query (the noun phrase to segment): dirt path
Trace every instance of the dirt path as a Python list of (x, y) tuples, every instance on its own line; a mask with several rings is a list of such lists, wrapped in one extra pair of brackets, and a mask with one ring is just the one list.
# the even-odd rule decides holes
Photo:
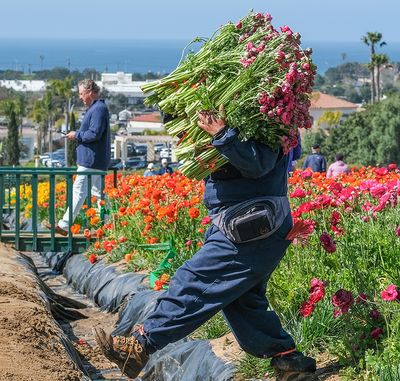
[(65, 321), (60, 323), (63, 330), (74, 344), (75, 348), (79, 353), (87, 372), (92, 380), (112, 380), (116, 381), (125, 380), (129, 379), (123, 376), (117, 367), (103, 356), (97, 347), (92, 332), (93, 327), (100, 326), (103, 328), (112, 328), (117, 320), (117, 314), (104, 313), (90, 301), (87, 297), (76, 292), (67, 284), (63, 275), (58, 275), (51, 271), (45, 263), (42, 257), (36, 253), (29, 253), (41, 277), (50, 288), (56, 293), (78, 301), (86, 305), (87, 307), (78, 311), (88, 318), (69, 322)]
[(25, 267), (16, 261), (16, 254), (12, 249), (0, 244), (0, 376), (0, 381), (76, 381), (81, 380), (83, 375), (69, 358), (60, 340), (61, 330), (47, 309), (44, 301), (41, 297), (34, 276), (28, 273)]

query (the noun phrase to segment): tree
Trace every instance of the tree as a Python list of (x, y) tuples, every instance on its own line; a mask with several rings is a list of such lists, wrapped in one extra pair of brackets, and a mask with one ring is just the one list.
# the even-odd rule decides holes
[(329, 129), (338, 125), (340, 121), (342, 116), (342, 112), (340, 111), (325, 111), (317, 121), (317, 125), (319, 126), (326, 125)]
[(382, 34), (378, 32), (367, 32), (366, 36), (362, 36), (362, 41), (368, 46), (370, 46), (370, 61), (369, 68), (371, 72), (371, 103), (374, 103), (376, 99), (376, 89), (375, 66), (374, 61), (375, 51), (375, 46), (380, 42), (378, 46), (383, 46), (387, 44), (385, 42), (381, 42), (382, 36)]
[(8, 128), (7, 137), (5, 140), (5, 146), (3, 149), (5, 154), (6, 164), (14, 166), (19, 164), (20, 150), (19, 143), (18, 128), (19, 124), (18, 121), (20, 113), (20, 109), (19, 102), (11, 100), (12, 101), (4, 101), (2, 104), (2, 109), (8, 119)]
[(376, 67), (376, 90), (377, 100), (380, 101), (381, 97), (381, 93), (380, 74), (381, 68), (389, 64), (389, 58), (387, 55), (383, 54), (375, 54), (373, 58), (374, 64)]
[[(67, 149), (68, 150), (67, 159), (68, 159), (67, 166), (72, 167), (72, 166), (76, 166), (76, 142), (74, 141), (67, 141), (66, 139)], [(69, 130), (72, 131), (76, 131), (76, 120), (74, 112), (72, 112), (70, 116), (70, 123)]]

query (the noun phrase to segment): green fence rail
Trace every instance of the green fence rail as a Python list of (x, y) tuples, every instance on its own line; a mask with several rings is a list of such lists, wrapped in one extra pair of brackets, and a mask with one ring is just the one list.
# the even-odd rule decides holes
[[(0, 167), (0, 241), (14, 244), (16, 250), (27, 251), (62, 251), (81, 252), (85, 250), (89, 244), (89, 240), (82, 236), (71, 234), (72, 223), (73, 176), (78, 174), (88, 176), (88, 191), (86, 204), (91, 208), (91, 184), (93, 175), (101, 175), (101, 198), (104, 199), (104, 191), (105, 185), (104, 176), (108, 173), (96, 171), (77, 172), (76, 168), (37, 168), (15, 167)], [(56, 183), (60, 181), (66, 181), (66, 207), (69, 211), (69, 218), (70, 224), (67, 237), (59, 236), (55, 234), (54, 228), (56, 224)], [(40, 229), (38, 218), (38, 185), (42, 182), (49, 183), (48, 221), (52, 228), (48, 230)], [(31, 185), (32, 207), (31, 211), (32, 229), (26, 230), (21, 228), (21, 217), (22, 209), (20, 187)], [(14, 214), (15, 223), (7, 229), (4, 223), (4, 215)], [(15, 198), (11, 196), (15, 194)]]

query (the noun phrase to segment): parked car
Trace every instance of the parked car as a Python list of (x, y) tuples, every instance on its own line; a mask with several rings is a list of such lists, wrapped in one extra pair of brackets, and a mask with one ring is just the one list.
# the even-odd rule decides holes
[(147, 155), (147, 145), (141, 144), (136, 144), (135, 146), (136, 156), (142, 156)]
[(147, 163), (145, 161), (138, 157), (132, 157), (134, 158), (129, 158), (125, 161), (125, 165), (121, 162), (115, 165), (115, 169), (116, 168), (120, 170), (124, 169), (127, 170), (141, 169), (145, 168)]
[(170, 148), (165, 148), (161, 149), (160, 153), (160, 157), (161, 159), (164, 158), (171, 158), (172, 154), (172, 149)]
[(110, 160), (110, 164), (108, 168), (109, 170), (114, 169), (118, 169), (117, 165), (121, 163), (121, 159), (120, 158), (114, 159), (116, 158), (113, 158)]
[(155, 153), (159, 153), (163, 148), (166, 148), (164, 143), (155, 143), (154, 146), (154, 151)]

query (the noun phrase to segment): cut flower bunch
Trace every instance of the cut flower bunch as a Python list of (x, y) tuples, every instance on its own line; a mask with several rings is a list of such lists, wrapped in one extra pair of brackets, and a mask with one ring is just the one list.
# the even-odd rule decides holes
[(203, 178), (224, 164), (226, 160), (210, 143), (210, 136), (197, 126), (198, 112), (204, 110), (214, 113), (224, 120), (229, 127), (238, 128), (240, 140), (254, 139), (276, 150), (281, 145), (285, 154), (297, 144), (298, 128), (310, 128), (312, 123), (308, 110), (316, 66), (311, 62), (311, 48), (303, 51), (300, 46), (300, 35), (294, 32), (287, 26), (280, 27), (281, 33), (271, 25), (272, 15), (251, 12), (236, 25), (229, 23), (221, 27), (215, 37), (206, 41), (198, 52), (188, 54), (183, 62), (170, 74), (161, 80), (144, 85), (141, 89), (146, 93), (150, 93), (146, 100), (147, 105), (158, 105), (162, 111), (173, 116), (172, 120), (165, 125), (168, 133), (179, 138), (176, 154), (184, 163), (181, 169), (186, 176), (199, 179)]

